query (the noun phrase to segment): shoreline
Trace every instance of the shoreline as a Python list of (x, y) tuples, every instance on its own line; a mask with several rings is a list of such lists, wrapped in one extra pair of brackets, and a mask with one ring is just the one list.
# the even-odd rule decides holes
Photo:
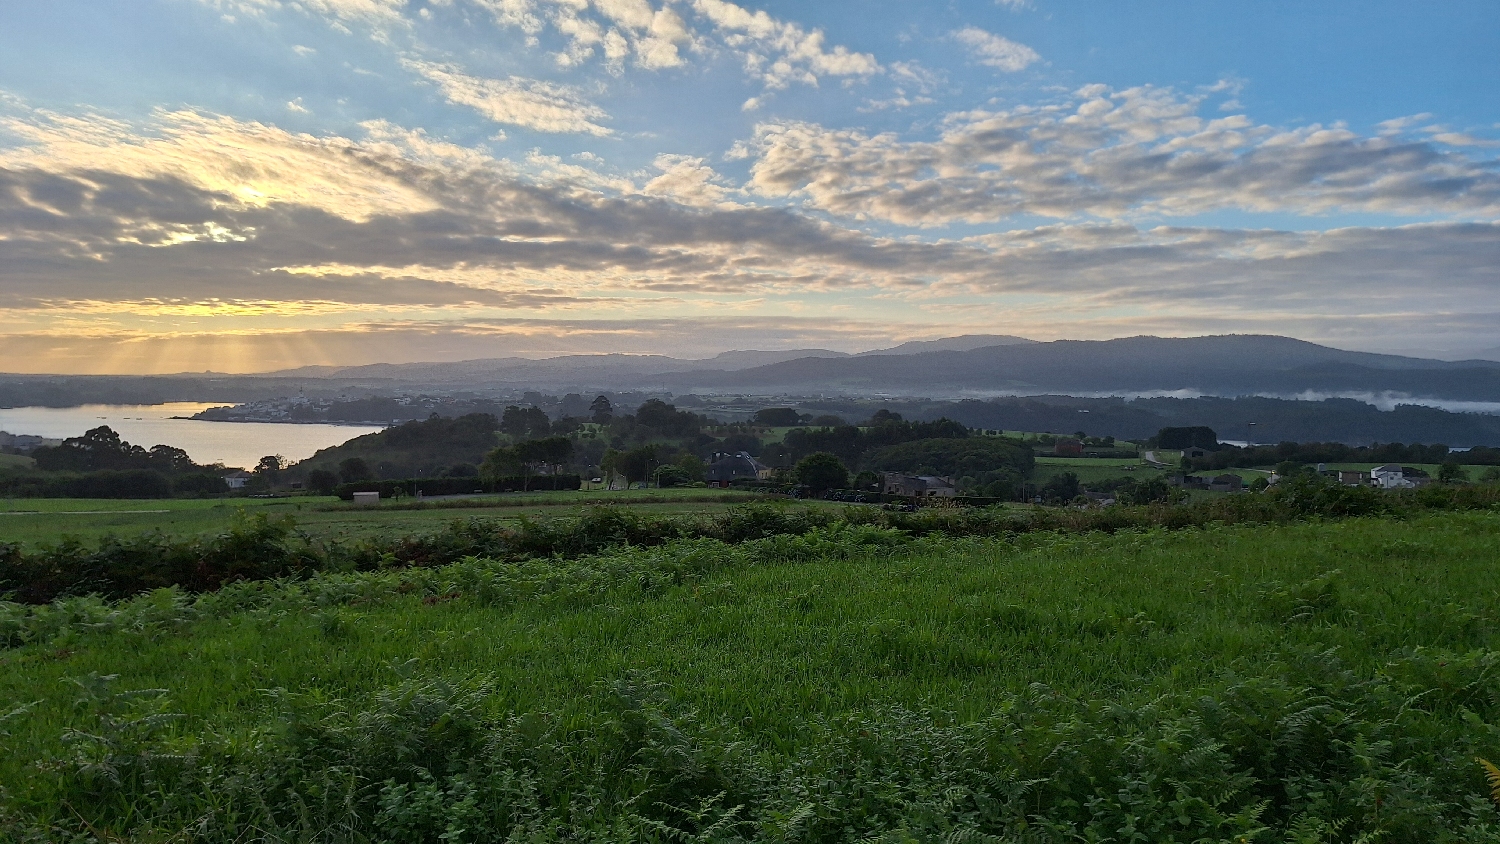
[(325, 425), (347, 427), (376, 427), (387, 428), (392, 427), (391, 422), (369, 421), (340, 421), (304, 420), (224, 419), (205, 419), (192, 416), (172, 416), (165, 419), (183, 421), (200, 421), (255, 424)]

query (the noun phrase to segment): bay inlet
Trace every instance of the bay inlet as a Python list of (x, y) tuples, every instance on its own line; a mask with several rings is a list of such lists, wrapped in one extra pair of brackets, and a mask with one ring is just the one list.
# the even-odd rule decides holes
[(320, 449), (338, 445), (357, 436), (382, 430), (381, 426), (308, 423), (219, 422), (184, 418), (222, 403), (177, 402), (153, 405), (86, 405), (68, 408), (25, 407), (0, 408), (0, 430), (60, 439), (76, 436), (105, 424), (129, 442), (147, 448), (160, 444), (183, 448), (197, 464), (223, 463), (227, 466), (252, 467), (264, 456), (278, 454), (292, 461), (306, 459)]

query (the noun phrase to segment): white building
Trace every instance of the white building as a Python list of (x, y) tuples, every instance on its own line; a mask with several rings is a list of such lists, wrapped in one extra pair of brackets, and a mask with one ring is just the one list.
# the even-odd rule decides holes
[(1413, 479), (1407, 477), (1403, 467), (1395, 464), (1374, 467), (1370, 472), (1371, 485), (1381, 489), (1414, 489), (1417, 485)]

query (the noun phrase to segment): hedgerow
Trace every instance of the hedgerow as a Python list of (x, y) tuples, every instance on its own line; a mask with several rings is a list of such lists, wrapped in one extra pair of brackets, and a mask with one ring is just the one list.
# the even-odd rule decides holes
[(156, 532), (131, 538), (109, 537), (93, 548), (73, 540), (33, 551), (0, 543), (0, 593), (19, 603), (40, 604), (64, 597), (94, 594), (113, 600), (171, 585), (193, 592), (214, 590), (234, 581), (304, 576), (317, 571), (369, 570), (382, 567), (443, 565), (469, 556), (501, 559), (575, 557), (617, 546), (652, 546), (684, 538), (711, 538), (733, 543), (775, 535), (796, 535), (842, 523), (896, 529), (913, 535), (1002, 536), (1037, 531), (1108, 532), (1156, 527), (1176, 529), (1214, 523), (1283, 523), (1300, 519), (1405, 514), (1426, 510), (1467, 510), (1500, 507), (1500, 485), (1428, 487), (1412, 493), (1398, 494), (1326, 483), (1311, 477), (1282, 484), (1273, 494), (1223, 496), (1191, 504), (1098, 508), (921, 508), (909, 513), (861, 506), (837, 510), (805, 510), (753, 504), (715, 517), (684, 518), (642, 515), (624, 508), (596, 507), (577, 519), (523, 520), (517, 528), (483, 517), (455, 520), (437, 532), (357, 541), (317, 541), (298, 533), (291, 518), (241, 517), (224, 535), (176, 540)]

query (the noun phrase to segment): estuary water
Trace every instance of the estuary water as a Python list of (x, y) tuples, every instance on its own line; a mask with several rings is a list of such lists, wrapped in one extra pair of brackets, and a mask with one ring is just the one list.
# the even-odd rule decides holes
[(180, 419), (219, 404), (179, 402), (154, 405), (87, 405), (70, 408), (48, 408), (38, 407), (0, 408), (0, 431), (53, 438), (71, 438), (103, 424), (118, 432), (127, 442), (148, 448), (160, 444), (182, 448), (199, 464), (222, 463), (251, 469), (263, 456), (277, 454), (294, 461), (311, 457), (317, 450), (340, 444), (350, 439), (382, 428), (365, 425), (254, 423), (217, 422)]

